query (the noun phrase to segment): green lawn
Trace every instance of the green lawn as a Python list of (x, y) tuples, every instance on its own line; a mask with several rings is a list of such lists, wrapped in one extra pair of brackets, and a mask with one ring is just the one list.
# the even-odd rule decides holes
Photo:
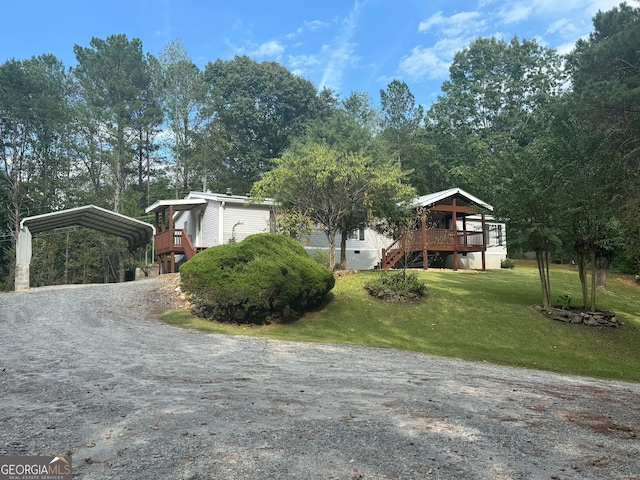
[[(162, 319), (170, 324), (216, 332), (257, 336), (296, 341), (343, 343), (402, 349), (444, 356), (573, 374), (640, 382), (640, 288), (627, 277), (609, 275), (607, 292), (599, 292), (598, 305), (600, 309), (614, 310), (625, 323), (621, 328), (597, 328), (580, 325), (569, 325), (550, 320), (531, 309), (541, 298), (537, 269), (530, 262), (518, 262), (515, 269), (483, 272), (456, 272), (432, 270), (418, 274), (428, 285), (428, 299), (417, 305), (388, 304), (369, 297), (362, 287), (365, 281), (381, 273), (365, 272), (338, 279), (330, 300), (322, 310), (310, 314), (292, 323), (264, 326), (234, 326), (201, 320), (183, 312), (165, 312)], [(570, 267), (555, 266), (550, 273), (554, 300), (567, 293), (577, 302), (580, 296), (577, 273)]]

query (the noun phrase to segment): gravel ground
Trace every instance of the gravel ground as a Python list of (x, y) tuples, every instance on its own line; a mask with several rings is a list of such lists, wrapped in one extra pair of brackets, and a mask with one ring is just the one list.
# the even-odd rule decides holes
[(154, 319), (154, 312), (167, 307), (169, 295), (157, 300), (165, 280), (155, 279), (123, 284), (51, 287), (0, 295), (0, 455), (72, 454), (74, 478), (93, 479), (432, 479), (640, 479), (640, 384), (605, 381), (509, 368), (386, 349), (296, 343), (202, 333), (168, 326)]

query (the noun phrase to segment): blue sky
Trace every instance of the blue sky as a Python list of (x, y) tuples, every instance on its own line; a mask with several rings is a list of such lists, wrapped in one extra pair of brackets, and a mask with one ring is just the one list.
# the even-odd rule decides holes
[(140, 37), (145, 52), (157, 55), (162, 47), (177, 37), (186, 45), (194, 62), (202, 68), (209, 62), (245, 54), (259, 61), (277, 61), (295, 73), (310, 80), (318, 87), (330, 87), (345, 97), (355, 90), (368, 92), (377, 105), (380, 92), (393, 78), (405, 81), (419, 103), (427, 107), (436, 99), (455, 52), (462, 49), (477, 37), (493, 36), (508, 40), (515, 36), (536, 40), (563, 53), (571, 50), (576, 40), (592, 32), (592, 18), (598, 10), (608, 10), (619, 4), (620, 0), (325, 0), (274, 0), (268, 1), (246, 0), (111, 0), (107, 1), (73, 0), (2, 0), (0, 4), (3, 20), (0, 30), (0, 63), (12, 58), (23, 59), (46, 53), (53, 53), (69, 67), (75, 64), (73, 45), (89, 46), (92, 37), (105, 38), (112, 34), (125, 33), (129, 38)]

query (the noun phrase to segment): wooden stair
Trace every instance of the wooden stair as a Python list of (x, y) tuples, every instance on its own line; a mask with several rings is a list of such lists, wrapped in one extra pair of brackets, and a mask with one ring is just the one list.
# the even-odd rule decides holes
[(382, 249), (381, 269), (386, 270), (393, 268), (398, 261), (405, 255), (405, 250), (402, 245), (401, 241), (397, 240), (387, 249)]

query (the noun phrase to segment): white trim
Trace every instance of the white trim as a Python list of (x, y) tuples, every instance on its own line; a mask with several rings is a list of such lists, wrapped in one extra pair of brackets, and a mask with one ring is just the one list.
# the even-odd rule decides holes
[(444, 199), (458, 194), (464, 197), (468, 200), (493, 212), (493, 207), (479, 199), (459, 188), (452, 188), (452, 189), (436, 192), (431, 194), (425, 195), (413, 200), (409, 205), (410, 208), (415, 208), (421, 206), (428, 206)]
[(170, 206), (174, 206), (174, 212), (186, 210), (189, 210), (197, 206), (206, 204), (208, 202), (204, 199), (176, 199), (172, 200), (159, 200), (150, 206), (145, 209), (145, 213), (155, 212), (163, 209)]
[(224, 201), (219, 201), (218, 205), (219, 205), (218, 231), (218, 243), (219, 245), (223, 245), (224, 241), (224, 209), (226, 202)]

